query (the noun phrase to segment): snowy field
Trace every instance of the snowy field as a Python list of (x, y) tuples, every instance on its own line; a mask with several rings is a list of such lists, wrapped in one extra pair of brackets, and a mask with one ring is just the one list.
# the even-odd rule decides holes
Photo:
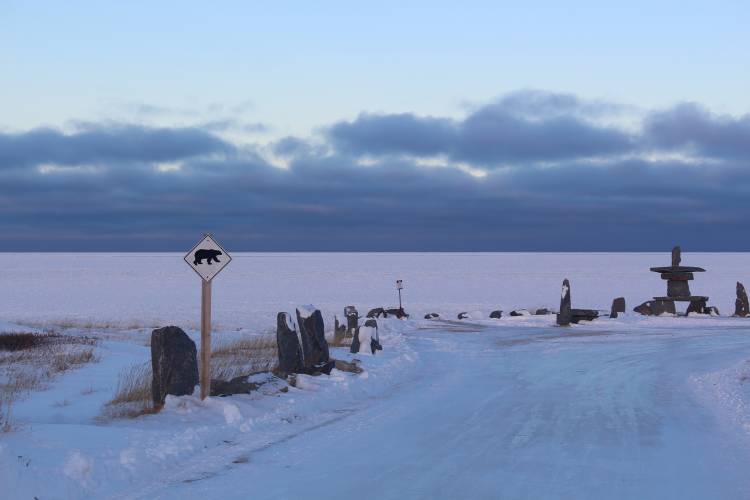
[[(398, 305), (394, 280), (404, 279), (404, 308), (413, 315), (409, 321), (380, 320), (383, 353), (351, 356), (345, 348), (332, 348), (334, 358), (362, 360), (363, 374), (332, 372), (331, 376), (304, 377), (286, 393), (267, 391), (225, 398), (171, 397), (162, 413), (131, 419), (101, 419), (102, 406), (112, 397), (119, 372), (150, 359), (147, 343), (152, 327), (176, 324), (198, 339), (200, 281), (177, 254), (4, 254), (0, 331), (47, 329), (100, 338), (95, 348), (99, 361), (68, 372), (13, 405), (14, 431), (0, 435), (0, 499), (9, 498), (301, 498), (310, 496), (330, 498), (527, 498), (750, 499), (750, 319), (732, 318), (736, 280), (750, 286), (750, 254), (683, 254), (683, 265), (707, 268), (690, 285), (694, 294), (707, 295), (723, 316), (645, 318), (632, 313), (565, 328), (554, 327), (554, 315), (488, 319), (490, 310), (545, 307), (557, 310), (563, 277), (571, 281), (573, 307), (608, 310), (614, 297), (625, 296), (628, 309), (666, 291), (666, 283), (647, 268), (671, 263), (669, 252), (649, 254), (237, 254), (213, 284), (215, 341), (274, 332), (276, 314), (310, 302), (322, 309), (328, 330), (345, 305), (356, 305), (362, 314), (374, 307)], [(427, 311), (441, 314), (439, 322), (421, 319)], [(461, 310), (471, 313), (470, 320), (454, 320)]]

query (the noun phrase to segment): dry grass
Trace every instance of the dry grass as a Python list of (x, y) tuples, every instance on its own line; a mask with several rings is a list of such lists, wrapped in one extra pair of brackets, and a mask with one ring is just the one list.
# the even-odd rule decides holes
[(228, 342), (219, 343), (212, 348), (211, 359), (211, 379), (230, 380), (238, 376), (271, 371), (277, 366), (278, 356), (275, 335), (259, 335)]
[(0, 428), (5, 431), (12, 429), (11, 418), (13, 403), (31, 391), (41, 388), (59, 374), (88, 363), (98, 361), (93, 348), (96, 340), (85, 337), (64, 336), (50, 332), (40, 334), (34, 333), (0, 333)]
[(135, 365), (122, 371), (119, 376), (114, 396), (105, 406), (102, 412), (103, 419), (124, 418), (133, 418), (143, 415), (157, 412), (153, 405), (151, 389), (152, 373), (151, 362), (141, 364)]

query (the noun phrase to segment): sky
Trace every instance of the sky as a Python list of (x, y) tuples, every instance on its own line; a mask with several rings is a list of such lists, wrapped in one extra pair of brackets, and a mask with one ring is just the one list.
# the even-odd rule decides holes
[(207, 231), (232, 251), (662, 251), (680, 243), (685, 250), (750, 251), (750, 197), (750, 5), (746, 2), (629, 2), (613, 7), (600, 2), (220, 2), (0, 2), (0, 251), (187, 251)]

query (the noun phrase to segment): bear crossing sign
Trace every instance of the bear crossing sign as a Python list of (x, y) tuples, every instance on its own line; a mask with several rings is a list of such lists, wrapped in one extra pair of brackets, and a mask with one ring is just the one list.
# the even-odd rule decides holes
[(205, 281), (211, 281), (232, 259), (226, 251), (207, 233), (202, 240), (183, 258), (193, 270)]
[(210, 395), (210, 368), (211, 346), (211, 291), (212, 280), (231, 260), (229, 254), (207, 233), (203, 238), (184, 258), (190, 267), (202, 278), (201, 301), (201, 338), (200, 361), (200, 395), (203, 400)]

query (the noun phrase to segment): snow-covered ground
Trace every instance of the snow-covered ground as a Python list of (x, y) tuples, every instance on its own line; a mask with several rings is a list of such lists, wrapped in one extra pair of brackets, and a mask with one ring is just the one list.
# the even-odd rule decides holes
[[(396, 305), (395, 278), (405, 280), (404, 304), (413, 319), (380, 321), (384, 350), (375, 356), (359, 355), (365, 373), (300, 378), (299, 386), (281, 394), (269, 388), (251, 395), (222, 398), (170, 398), (161, 414), (104, 422), (99, 417), (122, 369), (150, 359), (145, 342), (152, 327), (175, 323), (196, 336), (200, 286), (197, 278), (177, 254), (6, 254), (0, 315), (0, 330), (61, 327), (74, 334), (99, 335), (99, 361), (66, 373), (13, 407), (17, 431), (0, 435), (0, 498), (300, 498), (312, 495), (330, 498), (750, 498), (750, 489), (750, 319), (732, 318), (735, 281), (750, 283), (750, 254), (683, 254), (683, 264), (706, 267), (690, 285), (694, 293), (709, 296), (725, 317), (645, 318), (633, 314), (557, 329), (552, 315), (488, 320), (493, 309), (558, 307), (562, 278), (570, 279), (574, 306), (608, 309), (614, 296), (626, 296), (629, 309), (654, 295), (664, 295), (666, 283), (647, 268), (669, 264), (669, 253), (655, 254), (238, 254), (213, 285), (215, 340), (274, 330), (276, 312), (313, 302), (322, 309), (330, 329), (332, 316), (351, 303), (364, 312), (372, 307)], [(421, 320), (425, 312), (441, 313), (442, 321)], [(352, 359), (345, 349), (332, 349), (335, 358)], [(470, 311), (471, 320), (455, 321), (459, 311)]]

